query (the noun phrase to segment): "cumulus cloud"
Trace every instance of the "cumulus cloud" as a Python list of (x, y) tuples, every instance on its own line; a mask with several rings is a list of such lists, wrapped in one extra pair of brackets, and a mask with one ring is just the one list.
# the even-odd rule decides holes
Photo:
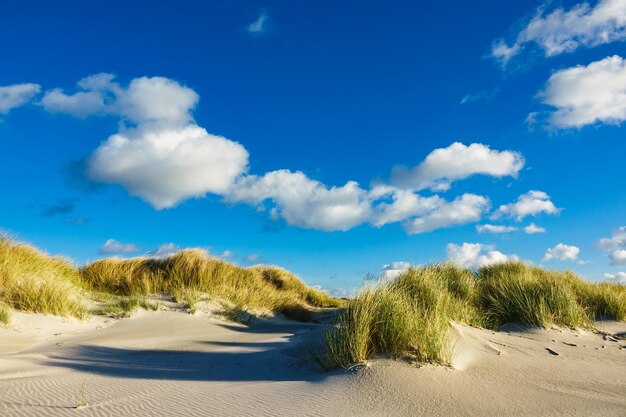
[(230, 202), (244, 202), (255, 205), (260, 205), (263, 201), (270, 199), (277, 205), (272, 208), (271, 216), (284, 219), (288, 224), (311, 229), (318, 229), (328, 231), (347, 230), (366, 221), (370, 217), (371, 209), (367, 193), (355, 182), (351, 181), (340, 187), (328, 187), (318, 181), (310, 179), (303, 172), (294, 172), (287, 170), (280, 170), (270, 172), (262, 176), (251, 175), (242, 178), (234, 185), (226, 196), (226, 200)]
[(130, 194), (141, 198), (157, 209), (169, 208), (188, 198), (201, 197), (207, 193), (224, 194), (237, 177), (247, 170), (248, 154), (243, 146), (226, 138), (210, 134), (194, 122), (191, 112), (198, 101), (198, 96), (193, 90), (167, 78), (157, 77), (143, 77), (134, 79), (126, 88), (115, 82), (111, 74), (97, 74), (79, 81), (78, 86), (82, 91), (68, 95), (57, 89), (47, 93), (41, 102), (45, 109), (52, 112), (63, 112), (80, 117), (97, 114), (116, 115), (129, 124), (103, 142), (86, 161), (86, 174), (92, 181), (122, 185)]
[(623, 284), (626, 284), (626, 272), (618, 272), (614, 274), (609, 273), (605, 273), (604, 276), (606, 281), (611, 282)]
[(458, 142), (430, 153), (422, 163), (411, 169), (396, 168), (393, 177), (403, 186), (379, 184), (370, 189), (363, 188), (356, 181), (348, 181), (341, 185), (327, 185), (309, 177), (302, 172), (283, 169), (256, 175), (248, 173), (248, 153), (243, 146), (229, 139), (209, 133), (195, 122), (192, 114), (199, 97), (193, 90), (174, 81), (163, 77), (142, 77), (134, 79), (126, 86), (118, 83), (113, 75), (102, 73), (85, 78), (77, 83), (77, 92), (67, 93), (59, 89), (48, 91), (41, 105), (50, 112), (62, 112), (81, 117), (96, 115), (119, 117), (120, 130), (101, 143), (84, 161), (84, 173), (93, 182), (122, 185), (131, 195), (141, 198), (157, 209), (170, 208), (185, 200), (211, 194), (222, 196), (226, 203), (245, 203), (267, 212), (272, 220), (283, 219), (287, 224), (303, 228), (327, 231), (345, 231), (362, 224), (371, 224), (377, 227), (400, 221), (407, 232), (414, 234), (478, 221), (490, 206), (487, 197), (466, 193), (450, 201), (437, 195), (425, 196), (416, 193), (421, 189), (446, 190), (452, 182), (477, 174), (515, 177), (524, 164), (523, 157), (517, 152), (492, 150), (486, 145), (475, 143), (467, 145)]
[(478, 174), (500, 177), (509, 176), (515, 177), (524, 165), (524, 160), (520, 153), (509, 151), (502, 151), (492, 150), (489, 146), (478, 143), (473, 143), (468, 146), (460, 142), (456, 142), (447, 147), (433, 150), (422, 163), (410, 169), (400, 166), (395, 167), (392, 176), (392, 183), (399, 188), (418, 190), (429, 188), (436, 191), (441, 191), (449, 189), (452, 181), (459, 180)]
[(176, 253), (181, 250), (177, 244), (169, 242), (162, 244), (156, 248), (148, 252), (149, 255), (159, 257), (165, 257)]
[(135, 244), (129, 243), (122, 243), (114, 239), (108, 239), (99, 249), (100, 254), (110, 255), (129, 254), (134, 253), (141, 252), (141, 248)]
[(412, 265), (408, 262), (401, 261), (397, 261), (389, 264), (385, 264), (382, 268), (379, 277), (386, 280), (391, 280), (395, 278), (405, 271), (409, 269)]
[(491, 233), (496, 234), (513, 232), (518, 230), (518, 228), (513, 226), (495, 225), (489, 224), (476, 225), (476, 230), (480, 233)]
[(611, 262), (611, 265), (622, 266), (626, 266), (626, 250), (622, 249), (619, 249), (614, 251), (609, 254), (609, 258)]
[(575, 246), (567, 245), (559, 242), (556, 246), (547, 250), (544, 255), (543, 260), (544, 261), (558, 260), (563, 261), (579, 261), (578, 256), (580, 252), (580, 248)]
[(147, 128), (139, 128), (116, 134), (100, 145), (88, 159), (87, 175), (94, 181), (121, 185), (132, 195), (140, 197), (158, 209), (173, 207), (182, 200), (194, 197), (201, 197), (208, 193), (222, 194), (228, 191), (235, 179), (247, 169), (248, 153), (241, 145), (222, 137), (209, 134), (202, 128), (196, 125), (189, 125), (178, 128), (157, 129)]
[(247, 32), (254, 35), (258, 35), (266, 32), (269, 19), (269, 15), (265, 12), (262, 12), (254, 22), (247, 26)]
[(596, 123), (619, 124), (626, 120), (626, 61), (621, 57), (616, 55), (591, 63), (586, 66), (581, 65), (557, 71), (548, 80), (545, 88), (539, 95), (544, 103), (556, 109), (548, 115), (548, 123), (554, 128), (578, 128)]
[(626, 265), (626, 226), (622, 226), (612, 230), (610, 237), (599, 239), (596, 243), (597, 247), (608, 252), (608, 255), (611, 265)]
[(447, 257), (448, 261), (465, 268), (476, 269), (498, 263), (513, 261), (520, 259), (515, 255), (508, 255), (496, 250), (494, 246), (490, 245), (485, 245), (478, 243), (463, 243), (461, 246), (450, 242), (446, 247)]
[(489, 200), (482, 196), (466, 193), (450, 202), (445, 202), (427, 214), (408, 221), (404, 223), (405, 230), (410, 234), (417, 234), (431, 231), (437, 229), (466, 224), (479, 221), (483, 214), (490, 209), (490, 205)]
[(7, 115), (12, 109), (20, 107), (31, 101), (41, 90), (40, 84), (25, 83), (23, 84), (17, 84), (0, 87), (0, 115)]
[(545, 233), (546, 229), (542, 227), (538, 226), (534, 223), (530, 223), (530, 224), (523, 228), (524, 232), (528, 234), (532, 234)]
[(561, 209), (557, 208), (550, 200), (550, 196), (542, 191), (532, 190), (519, 196), (516, 202), (500, 206), (491, 217), (493, 219), (497, 219), (506, 216), (514, 218), (519, 221), (528, 216), (535, 216), (541, 213), (545, 213), (551, 215), (555, 215), (559, 213)]
[(545, 6), (540, 7), (535, 14), (516, 36), (514, 42), (510, 45), (502, 39), (497, 40), (492, 44), (491, 56), (504, 66), (515, 56), (519, 54), (528, 44), (533, 44), (541, 48), (547, 57), (572, 52), (581, 46), (590, 47), (626, 39), (626, 3), (622, 0), (601, 0), (593, 7), (585, 2), (574, 5), (571, 9), (558, 8), (550, 10)]
[(622, 226), (612, 230), (611, 237), (599, 239), (596, 244), (600, 249), (607, 250), (613, 250), (622, 248), (626, 248), (626, 226)]

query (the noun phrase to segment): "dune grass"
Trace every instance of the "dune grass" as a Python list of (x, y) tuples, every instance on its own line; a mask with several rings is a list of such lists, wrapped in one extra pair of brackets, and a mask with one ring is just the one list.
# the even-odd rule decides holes
[(82, 303), (90, 299), (108, 302), (113, 301), (102, 309), (102, 313), (124, 318), (137, 308), (155, 309), (153, 304), (147, 302), (145, 297), (154, 294), (170, 294), (176, 301), (185, 303), (190, 312), (195, 312), (199, 299), (207, 297), (245, 311), (273, 312), (297, 320), (310, 321), (312, 307), (337, 307), (343, 302), (309, 286), (288, 271), (272, 266), (257, 266), (245, 268), (211, 257), (204, 251), (196, 249), (183, 251), (165, 258), (102, 259), (78, 269), (62, 258), (50, 256), (26, 244), (15, 243), (6, 238), (0, 238), (0, 323), (9, 323), (10, 309), (83, 318), (87, 317), (87, 310)]
[(280, 268), (269, 266), (258, 266), (243, 268), (210, 256), (202, 250), (186, 250), (165, 258), (104, 259), (88, 265), (80, 270), (80, 275), (84, 283), (93, 290), (128, 296), (147, 295), (161, 293), (172, 294), (177, 300), (187, 303), (191, 311), (202, 293), (214, 299), (227, 301), (244, 310), (261, 309), (283, 314), (289, 318), (306, 321), (311, 318), (310, 307), (336, 307), (339, 301), (321, 292), (307, 286), (294, 275)]
[(87, 313), (81, 301), (80, 277), (77, 270), (65, 259), (50, 256), (28, 245), (14, 243), (6, 238), (0, 237), (0, 301), (17, 310), (32, 312), (54, 314), (64, 316), (72, 316), (83, 319)]
[(550, 271), (520, 262), (508, 262), (485, 267), (475, 272), (448, 264), (441, 264), (409, 269), (392, 280), (379, 282), (362, 290), (355, 299), (349, 301), (334, 327), (325, 333), (326, 367), (360, 365), (373, 356), (387, 355), (410, 358), (422, 362), (449, 364), (451, 349), (449, 323), (453, 321), (473, 326), (496, 329), (506, 323), (514, 322), (542, 327), (554, 325), (574, 327), (592, 327), (596, 318), (626, 319), (626, 286), (617, 284), (597, 284), (583, 280), (571, 272)]

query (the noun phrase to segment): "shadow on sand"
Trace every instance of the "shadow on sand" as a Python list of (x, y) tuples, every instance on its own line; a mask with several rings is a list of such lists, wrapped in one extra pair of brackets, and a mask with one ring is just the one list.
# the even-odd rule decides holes
[[(142, 350), (101, 346), (84, 345), (66, 346), (60, 348), (45, 361), (45, 365), (68, 368), (88, 373), (114, 377), (169, 380), (208, 381), (287, 381), (320, 382), (330, 375), (318, 368), (312, 358), (311, 351), (320, 341), (316, 336), (320, 329), (315, 326), (299, 326), (274, 324), (252, 326), (248, 328), (223, 324), (221, 326), (237, 332), (258, 333), (268, 333), (268, 339), (256, 341), (222, 341), (200, 340), (190, 341), (188, 348), (177, 350), (147, 349)], [(202, 350), (203, 346), (210, 347), (211, 350)], [(271, 334), (276, 334), (276, 339), (272, 338)]]

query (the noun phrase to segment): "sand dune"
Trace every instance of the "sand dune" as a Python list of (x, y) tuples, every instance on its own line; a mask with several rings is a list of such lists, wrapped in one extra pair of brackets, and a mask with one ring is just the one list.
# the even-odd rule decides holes
[[(0, 416), (155, 416), (256, 416), (414, 415), (437, 416), (626, 416), (626, 341), (598, 333), (560, 329), (512, 329), (496, 332), (455, 325), (454, 369), (437, 366), (418, 367), (402, 361), (380, 359), (361, 369), (323, 372), (311, 358), (311, 350), (315, 349), (323, 324), (257, 320), (248, 326), (226, 322), (204, 314), (192, 315), (177, 311), (141, 312), (129, 319), (117, 320), (95, 317), (86, 322), (15, 312), (12, 328), (0, 330)], [(608, 322), (600, 325), (608, 333), (622, 335), (626, 332), (626, 323)], [(75, 408), (82, 386), (87, 406)]]

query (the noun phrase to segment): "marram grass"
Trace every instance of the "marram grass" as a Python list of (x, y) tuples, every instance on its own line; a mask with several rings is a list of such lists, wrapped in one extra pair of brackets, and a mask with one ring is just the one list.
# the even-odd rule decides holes
[(508, 262), (481, 268), (477, 273), (448, 264), (434, 265), (409, 269), (391, 281), (383, 281), (362, 290), (354, 299), (350, 300), (339, 316), (336, 325), (325, 333), (326, 356), (323, 360), (326, 367), (361, 364), (373, 356), (387, 355), (411, 358), (421, 362), (448, 364), (450, 360), (451, 345), (449, 323), (453, 321), (478, 327), (497, 328), (505, 323), (514, 322), (542, 327), (553, 325), (575, 327), (592, 327), (596, 319), (603, 318), (626, 319), (626, 286), (606, 283), (597, 284), (583, 280), (571, 272), (550, 271), (520, 262)]
[(50, 256), (28, 245), (14, 243), (0, 236), (0, 302), (18, 310), (84, 318), (87, 313), (81, 301), (80, 277), (77, 270), (65, 259)]
[(88, 315), (84, 304), (90, 299), (113, 299), (117, 301), (105, 307), (103, 313), (118, 316), (127, 316), (136, 308), (154, 309), (145, 300), (145, 296), (164, 293), (172, 295), (177, 301), (185, 303), (190, 311), (194, 311), (201, 296), (206, 296), (229, 306), (248, 311), (275, 312), (292, 319), (306, 321), (311, 319), (313, 307), (339, 307), (343, 302), (307, 285), (290, 272), (274, 266), (257, 266), (245, 268), (211, 257), (202, 250), (186, 250), (165, 258), (102, 259), (78, 269), (62, 258), (50, 256), (28, 245), (15, 243), (6, 238), (0, 238), (0, 324), (8, 324), (11, 308), (17, 310), (83, 318)]
[(161, 293), (172, 294), (177, 300), (187, 303), (192, 311), (201, 294), (206, 294), (213, 299), (225, 301), (245, 310), (263, 309), (283, 314), (289, 318), (305, 321), (311, 318), (310, 306), (335, 307), (339, 305), (339, 301), (322, 292), (307, 286), (296, 276), (281, 268), (270, 266), (257, 266), (245, 268), (208, 256), (206, 252), (199, 250), (186, 250), (165, 258), (104, 259), (88, 265), (80, 270), (80, 275), (84, 283), (91, 289), (125, 296), (146, 295)]

